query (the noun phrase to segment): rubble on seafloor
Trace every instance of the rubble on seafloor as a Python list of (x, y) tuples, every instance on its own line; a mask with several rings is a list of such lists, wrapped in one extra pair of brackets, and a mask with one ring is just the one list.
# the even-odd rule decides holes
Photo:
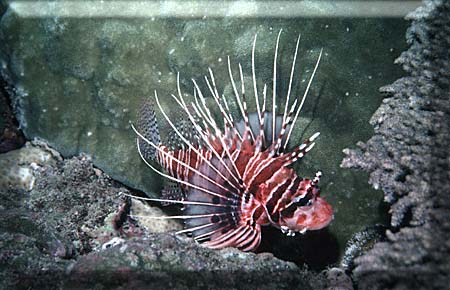
[(385, 201), (390, 204), (391, 224), (386, 233), (386, 241), (375, 244), (373, 248), (354, 261), (356, 267), (352, 274), (361, 289), (448, 289), (450, 278), (450, 234), (449, 161), (448, 157), (450, 117), (450, 3), (446, 1), (424, 1), (424, 5), (406, 17), (413, 22), (407, 33), (407, 38), (410, 48), (399, 57), (396, 62), (402, 65), (408, 75), (380, 89), (387, 96), (380, 107), (372, 117), (371, 122), (375, 130), (374, 136), (365, 143), (359, 143), (359, 149), (345, 151), (347, 156), (341, 165), (345, 167), (362, 169), (370, 172), (370, 183), (375, 187), (381, 188), (385, 195)]
[[(181, 228), (180, 224), (167, 220), (135, 220), (130, 217), (130, 213), (136, 216), (149, 215), (156, 216), (165, 214), (158, 208), (154, 208), (139, 201), (134, 201), (130, 212), (131, 200), (126, 195), (133, 194), (127, 188), (111, 179), (100, 170), (94, 167), (90, 156), (82, 155), (64, 160), (54, 152), (50, 154), (42, 142), (31, 142), (21, 149), (0, 155), (12, 165), (14, 161), (29, 169), (35, 180), (31, 188), (23, 187), (21, 183), (0, 187), (0, 195), (2, 202), (0, 216), (0, 288), (31, 289), (87, 289), (95, 285), (110, 289), (118, 289), (122, 287), (129, 289), (199, 289), (203, 288), (240, 289), (289, 289), (293, 288), (310, 289), (324, 289), (327, 277), (298, 267), (293, 263), (282, 261), (269, 254), (243, 253), (236, 249), (213, 250), (202, 247), (187, 237), (174, 235), (173, 231)], [(34, 156), (48, 156), (45, 162), (30, 166), (35, 160)]]

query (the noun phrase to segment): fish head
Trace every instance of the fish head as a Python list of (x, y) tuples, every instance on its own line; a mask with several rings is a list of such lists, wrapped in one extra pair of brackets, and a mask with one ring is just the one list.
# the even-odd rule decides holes
[(327, 226), (333, 218), (333, 210), (331, 205), (322, 197), (320, 197), (320, 192), (317, 186), (312, 186), (309, 184), (311, 186), (300, 187), (294, 195), (292, 200), (280, 214), (279, 225), (283, 232), (293, 233), (298, 232), (303, 233), (309, 230), (318, 230)]

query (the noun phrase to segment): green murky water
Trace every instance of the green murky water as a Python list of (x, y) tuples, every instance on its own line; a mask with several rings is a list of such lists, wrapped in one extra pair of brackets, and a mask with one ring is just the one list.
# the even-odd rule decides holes
[[(296, 38), (301, 33), (300, 47), (292, 96), (302, 96), (319, 53), (323, 48), (323, 56), (309, 95), (291, 139), (297, 144), (317, 131), (322, 132), (315, 148), (295, 167), (300, 176), (312, 177), (319, 168), (324, 174), (321, 184), (322, 193), (335, 209), (335, 218), (325, 235), (307, 235), (304, 239), (312, 241), (307, 249), (320, 254), (321, 248), (314, 247), (314, 241), (324, 241), (320, 246), (331, 249), (323, 264), (337, 262), (347, 241), (353, 233), (386, 219), (382, 204), (382, 194), (372, 189), (365, 174), (340, 168), (344, 148), (354, 148), (357, 142), (367, 140), (373, 132), (369, 120), (383, 98), (378, 91), (379, 87), (390, 83), (401, 76), (400, 68), (393, 64), (394, 60), (406, 47), (404, 36), (407, 24), (400, 16), (336, 17), (311, 17), (295, 12), (266, 17), (257, 13), (242, 17), (223, 15), (219, 17), (150, 15), (137, 17), (120, 15), (99, 16), (95, 13), (76, 16), (72, 14), (40, 15), (30, 16), (19, 9), (10, 9), (2, 16), (0, 29), (2, 70), (15, 89), (20, 121), (28, 138), (39, 137), (46, 139), (67, 157), (84, 151), (92, 155), (96, 164), (110, 175), (130, 186), (157, 197), (163, 181), (155, 175), (139, 160), (129, 122), (136, 120), (136, 112), (143, 97), (152, 96), (157, 91), (168, 114), (175, 119), (181, 115), (170, 94), (176, 94), (176, 73), (181, 72), (182, 91), (192, 97), (193, 88), (191, 78), (197, 79), (205, 92), (209, 91), (202, 80), (209, 66), (213, 69), (219, 93), (231, 94), (226, 60), (229, 55), (235, 74), (241, 62), (249, 94), (253, 98), (251, 82), (251, 47), (254, 35), (258, 34), (256, 49), (257, 86), (262, 90), (262, 84), (272, 85), (273, 57), (277, 33), (282, 29), (279, 52), (278, 70), (279, 100), (285, 99)], [(302, 243), (301, 238), (276, 240), (280, 245), (265, 245), (265, 249), (277, 252), (281, 245), (290, 251)], [(168, 134), (169, 127), (161, 123), (162, 135)], [(53, 11), (50, 4), (44, 11)], [(267, 235), (276, 235), (269, 231)]]

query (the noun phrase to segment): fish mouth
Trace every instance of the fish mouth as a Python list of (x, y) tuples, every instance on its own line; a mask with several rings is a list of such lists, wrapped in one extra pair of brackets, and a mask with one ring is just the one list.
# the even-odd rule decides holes
[(330, 222), (334, 219), (334, 215), (333, 210), (331, 206), (324, 198), (318, 197), (314, 203), (312, 209), (314, 213), (313, 217), (311, 221), (307, 226), (308, 230), (319, 230), (329, 225)]

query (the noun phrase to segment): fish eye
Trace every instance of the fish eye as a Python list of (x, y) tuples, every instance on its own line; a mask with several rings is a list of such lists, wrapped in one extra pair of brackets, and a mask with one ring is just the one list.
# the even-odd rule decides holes
[(306, 195), (300, 198), (300, 197), (295, 198), (292, 204), (281, 212), (284, 215), (290, 215), (299, 207), (312, 205), (313, 201), (313, 195), (312, 191), (309, 191)]
[(308, 191), (308, 193), (304, 196), (300, 198), (296, 198), (293, 204), (294, 205), (297, 207), (302, 206), (309, 206), (311, 205), (313, 201), (312, 196), (313, 198), (313, 194), (312, 191)]

